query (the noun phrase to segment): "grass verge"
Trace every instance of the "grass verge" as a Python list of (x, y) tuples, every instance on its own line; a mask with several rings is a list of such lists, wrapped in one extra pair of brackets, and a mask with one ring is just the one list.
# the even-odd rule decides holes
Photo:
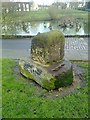
[(0, 58), (0, 118), (2, 118), (2, 60)]
[[(49, 15), (48, 10), (41, 9), (43, 10), (33, 11), (28, 11), (30, 12), (24, 11), (20, 11), (12, 13), (10, 13), (3, 15), (2, 13), (2, 19), (4, 23), (9, 24), (10, 24), (10, 20), (12, 23), (12, 21), (17, 22), (20, 20), (21, 21), (27, 22), (34, 21), (51, 20), (51, 16)], [(67, 19), (68, 18), (72, 19), (72, 17), (75, 18), (82, 18), (86, 20), (88, 19), (88, 12), (79, 10), (73, 10), (69, 9), (71, 10), (67, 9), (68, 10), (63, 9), (59, 9), (56, 15), (56, 19), (64, 19), (62, 18)]]
[(2, 61), (3, 65), (2, 70), (2, 91), (3, 95), (2, 97), (3, 103), (2, 101), (3, 110), (2, 112), (3, 118), (88, 118), (88, 88), (87, 86), (82, 89), (79, 89), (79, 91), (77, 93), (67, 96), (63, 98), (56, 97), (55, 99), (50, 99), (43, 96), (38, 90), (38, 86), (34, 85), (31, 81), (29, 81), (22, 77), (16, 74), (15, 73), (15, 67), (17, 64), (15, 60), (9, 59), (3, 59)]

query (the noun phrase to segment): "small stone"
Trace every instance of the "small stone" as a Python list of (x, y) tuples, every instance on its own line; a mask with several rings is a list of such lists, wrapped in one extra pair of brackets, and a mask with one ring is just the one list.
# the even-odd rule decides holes
[(58, 95), (55, 96), (58, 97)]
[(76, 82), (75, 78), (73, 81), (74, 82)]
[(58, 91), (63, 91), (63, 88), (59, 88)]
[(50, 91), (53, 92), (53, 90)]

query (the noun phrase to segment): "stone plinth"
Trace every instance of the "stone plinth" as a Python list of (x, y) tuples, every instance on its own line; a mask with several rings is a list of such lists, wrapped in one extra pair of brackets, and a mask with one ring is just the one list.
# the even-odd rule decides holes
[(19, 61), (19, 66), (21, 74), (22, 74), (26, 77), (33, 80), (43, 87), (44, 88), (49, 89), (47, 90), (54, 89), (66, 86), (71, 85), (73, 81), (73, 75), (72, 64), (70, 62), (66, 61), (63, 60), (64, 54), (64, 49), (65, 39), (63, 34), (59, 31), (55, 30), (55, 31), (48, 32), (46, 33), (42, 33), (37, 35), (32, 39), (31, 52), (31, 58), (30, 62), (22, 61), (24, 60)]
[(37, 65), (32, 62), (29, 63), (24, 61), (19, 61), (19, 66), (21, 73), (22, 74), (27, 78), (31, 79), (38, 83), (38, 84), (44, 88), (49, 89), (47, 90), (54, 89), (70, 85), (72, 84), (73, 80), (72, 64), (70, 62), (64, 61), (61, 63), (57, 65), (51, 66), (53, 67), (43, 68)]
[(51, 65), (56, 63), (62, 61), (62, 60), (64, 56), (64, 46), (65, 40), (64, 36), (61, 32), (56, 30), (57, 31), (46, 32), (48, 33), (42, 33), (37, 35), (33, 38), (32, 43), (31, 51), (32, 59), (34, 62), (39, 63), (45, 65)]

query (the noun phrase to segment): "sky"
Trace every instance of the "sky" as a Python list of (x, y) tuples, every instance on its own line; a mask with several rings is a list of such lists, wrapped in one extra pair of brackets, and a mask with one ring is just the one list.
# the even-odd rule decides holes
[(49, 5), (53, 3), (55, 0), (19, 0), (22, 2), (23, 1), (27, 2), (25, 1), (33, 1), (38, 4), (49, 4)]
[[(26, 2), (33, 1), (37, 4), (42, 4), (47, 5), (45, 4), (50, 5), (52, 4), (52, 3), (56, 1), (63, 2), (71, 1), (75, 2), (80, 1), (85, 1), (83, 0), (12, 0), (10, 1), (19, 2)], [(90, 0), (84, 0), (86, 1), (90, 1)], [(9, 0), (5, 0), (4, 1), (8, 1)], [(1, 1), (3, 1), (3, 0), (0, 0)]]
[(33, 1), (38, 4), (45, 4), (49, 5), (56, 1), (68, 1), (66, 0), (15, 0), (13, 1), (17, 1), (24, 2), (22, 1), (28, 2), (29, 1)]

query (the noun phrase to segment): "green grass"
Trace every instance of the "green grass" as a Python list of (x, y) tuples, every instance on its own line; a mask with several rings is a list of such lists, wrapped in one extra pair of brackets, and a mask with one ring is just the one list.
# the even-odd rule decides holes
[(86, 71), (83, 75), (86, 79), (87, 80), (89, 80), (90, 78), (89, 72), (90, 70), (90, 66), (89, 61), (85, 62), (83, 61), (79, 62), (81, 61), (76, 62), (78, 63), (78, 66), (83, 68), (87, 70)]
[(0, 58), (0, 118), (2, 115), (2, 86), (1, 88), (2, 84), (2, 60)]
[[(11, 21), (19, 22), (17, 21), (19, 20), (26, 22), (31, 21), (35, 21), (39, 20), (37, 21), (44, 20), (50, 20), (51, 18), (48, 12), (48, 10), (42, 9), (43, 10), (33, 11), (28, 12), (24, 11), (23, 12), (21, 11), (13, 13), (9, 13), (4, 15), (2, 13), (2, 16), (4, 23), (10, 24), (8, 23)], [(66, 9), (68, 10), (62, 9), (60, 10), (58, 10), (57, 14), (58, 13), (56, 18), (58, 19), (63, 18), (69, 17), (67, 18), (72, 17), (77, 18), (77, 17), (86, 19), (87, 21), (88, 17), (88, 12), (79, 10), (70, 10)], [(5, 15), (5, 19), (4, 21), (4, 17)]]
[(88, 68), (89, 66), (88, 62), (87, 61), (85, 65), (84, 62), (81, 62), (80, 61), (79, 66), (83, 68)]
[(32, 82), (25, 79), (20, 76), (15, 75), (14, 69), (16, 65), (16, 64), (15, 60), (7, 59), (3, 59), (3, 65), (2, 74), (3, 78), (2, 79), (3, 83), (2, 88), (3, 94), (2, 98), (3, 102), (2, 101), (3, 108), (3, 110), (2, 114), (4, 118), (87, 118), (88, 116), (88, 88), (87, 86), (82, 89), (79, 89), (78, 92), (63, 98), (59, 98), (59, 97), (52, 99), (43, 96), (44, 91), (40, 92), (38, 91), (38, 87), (33, 84)]
[[(33, 21), (46, 20), (50, 20), (50, 16), (48, 14), (46, 10), (42, 10), (40, 11), (33, 11), (27, 12), (25, 11), (21, 12), (9, 13), (6, 15), (5, 16), (5, 20), (3, 19), (6, 24), (7, 23), (9, 23), (9, 21), (19, 22), (17, 21), (20, 20), (25, 22), (29, 21)], [(3, 14), (2, 17), (3, 18)], [(18, 19), (15, 19), (16, 18)]]

